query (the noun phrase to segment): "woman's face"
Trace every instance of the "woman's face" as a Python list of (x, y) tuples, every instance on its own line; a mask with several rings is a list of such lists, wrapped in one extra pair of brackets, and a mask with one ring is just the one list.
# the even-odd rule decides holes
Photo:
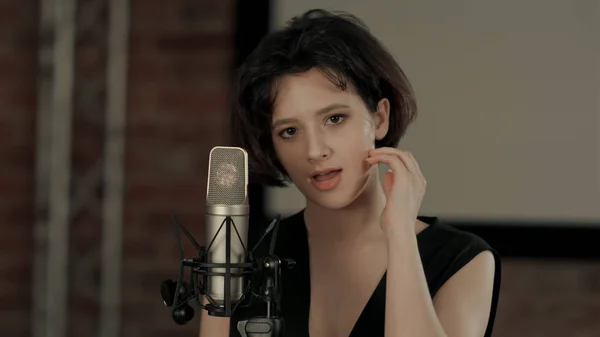
[(330, 209), (340, 209), (354, 201), (363, 190), (376, 168), (365, 162), (369, 150), (374, 148), (375, 140), (383, 138), (387, 134), (389, 115), (389, 103), (385, 98), (380, 101), (376, 112), (370, 112), (359, 95), (355, 93), (350, 85), (345, 92), (338, 88), (318, 70), (314, 69), (302, 74), (286, 76), (280, 79), (272, 118), (272, 126), (273, 142), (276, 154), (292, 180), (297, 187), (309, 201)]

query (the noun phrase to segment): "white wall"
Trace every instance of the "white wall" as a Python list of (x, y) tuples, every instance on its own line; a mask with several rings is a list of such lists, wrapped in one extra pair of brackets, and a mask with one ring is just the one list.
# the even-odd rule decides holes
[[(413, 84), (417, 93), (420, 111), (417, 123), (410, 128), (407, 138), (399, 145), (414, 152), (428, 181), (428, 192), (421, 209), (423, 213), (462, 218), (600, 221), (600, 0), (585, 0), (427, 1), (274, 0), (273, 25), (279, 28), (292, 16), (314, 7), (348, 11), (360, 17), (393, 53)], [(270, 212), (292, 212), (303, 207), (303, 199), (295, 188), (269, 189), (266, 203)]]

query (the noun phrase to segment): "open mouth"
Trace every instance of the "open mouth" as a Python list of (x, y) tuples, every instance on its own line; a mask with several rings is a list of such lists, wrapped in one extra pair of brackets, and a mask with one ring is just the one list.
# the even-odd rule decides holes
[(324, 191), (332, 189), (340, 182), (341, 176), (341, 169), (323, 171), (319, 173), (312, 176), (311, 178), (311, 182), (315, 188), (319, 190)]
[(314, 175), (312, 178), (318, 182), (325, 181), (329, 180), (335, 177), (341, 170), (340, 168), (339, 170), (335, 170), (323, 172), (319, 174)]

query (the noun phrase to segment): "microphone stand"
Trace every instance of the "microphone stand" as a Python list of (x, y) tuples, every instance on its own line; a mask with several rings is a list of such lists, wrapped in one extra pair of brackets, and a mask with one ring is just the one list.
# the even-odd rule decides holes
[[(186, 228), (173, 217), (175, 234), (179, 244), (180, 258), (179, 275), (176, 283), (171, 280), (163, 281), (161, 285), (161, 295), (166, 306), (172, 306), (172, 318), (178, 324), (185, 324), (193, 318), (194, 312), (192, 307), (187, 303), (194, 298), (198, 306), (208, 311), (209, 315), (230, 317), (238, 307), (246, 307), (250, 305), (254, 296), (265, 303), (267, 313), (265, 317), (254, 317), (238, 322), (237, 328), (242, 337), (282, 337), (284, 332), (284, 321), (280, 314), (282, 268), (291, 269), (295, 265), (295, 261), (288, 259), (280, 259), (274, 252), (280, 216), (278, 213), (265, 232), (250, 252), (247, 251), (232, 218), (228, 216), (224, 219), (220, 227), (207, 248), (200, 246)], [(207, 254), (223, 226), (225, 226), (226, 246), (226, 263), (207, 263)], [(258, 295), (252, 291), (254, 284), (253, 280), (247, 280), (244, 292), (240, 299), (233, 305), (231, 297), (230, 281), (232, 276), (245, 278), (251, 276), (259, 279), (260, 289)], [(205, 288), (209, 276), (222, 276), (225, 280), (224, 298), (223, 305), (219, 305), (207, 292)], [(232, 226), (245, 252), (246, 263), (231, 263), (231, 230)], [(181, 229), (198, 251), (199, 258), (184, 258), (182, 244), (179, 229)], [(257, 260), (254, 259), (254, 252), (266, 236), (274, 230), (268, 255)], [(191, 287), (183, 281), (184, 267), (191, 268)], [(205, 305), (200, 303), (199, 295), (204, 295), (209, 303)], [(225, 268), (225, 273), (212, 272), (210, 268)], [(231, 268), (241, 269), (241, 272), (232, 273)], [(200, 274), (203, 280), (199, 281)]]
[[(290, 269), (294, 267), (295, 261), (288, 259), (281, 259), (277, 256), (274, 253), (279, 221), (279, 214), (269, 228), (271, 228), (275, 225), (270, 247), (269, 254), (261, 260), (258, 272), (262, 281), (259, 296), (261, 301), (266, 303), (266, 316), (255, 317), (238, 322), (237, 328), (242, 337), (282, 337), (284, 333), (284, 319), (280, 316), (281, 310), (280, 305), (282, 293), (281, 280), (282, 269)], [(265, 234), (271, 230), (268, 228)]]

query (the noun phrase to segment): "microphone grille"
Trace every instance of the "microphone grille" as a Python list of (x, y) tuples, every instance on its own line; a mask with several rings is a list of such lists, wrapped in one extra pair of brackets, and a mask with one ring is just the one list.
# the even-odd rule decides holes
[(206, 201), (207, 205), (225, 205), (230, 206), (243, 204), (247, 202), (247, 173), (248, 165), (247, 152), (241, 148), (237, 147), (229, 147), (217, 146), (211, 150), (209, 158), (209, 174), (207, 186), (207, 197)]

